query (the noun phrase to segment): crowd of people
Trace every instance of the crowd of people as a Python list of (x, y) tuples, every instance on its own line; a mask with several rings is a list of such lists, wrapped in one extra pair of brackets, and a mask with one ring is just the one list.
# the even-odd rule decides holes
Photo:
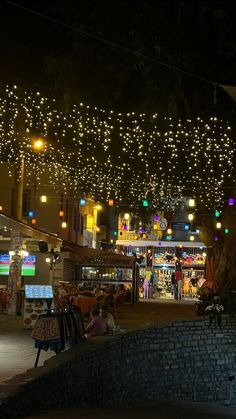
[(101, 286), (101, 284), (98, 284), (94, 287), (90, 287), (90, 289), (83, 288), (71, 283), (63, 283), (60, 288), (54, 288), (54, 303), (55, 307), (62, 307), (68, 305), (71, 301), (73, 304), (73, 299), (79, 296), (84, 297), (94, 297), (96, 300), (96, 305), (99, 309), (102, 306), (107, 306), (109, 311), (113, 311), (116, 317), (116, 307), (123, 304), (127, 297), (127, 293), (123, 284), (120, 284), (116, 286), (112, 284), (109, 284), (105, 286)]
[(73, 302), (78, 296), (85, 297), (93, 297), (95, 300), (95, 304), (91, 311), (84, 316), (84, 320), (87, 322), (84, 338), (88, 340), (96, 336), (107, 335), (114, 335), (116, 328), (115, 322), (118, 317), (119, 308), (123, 305), (126, 295), (126, 291), (124, 285), (120, 284), (116, 286), (113, 284), (109, 284), (103, 287), (101, 284), (97, 284), (91, 289), (85, 289), (72, 283), (62, 283), (60, 288), (54, 288), (54, 308), (62, 308), (72, 304), (73, 306)]

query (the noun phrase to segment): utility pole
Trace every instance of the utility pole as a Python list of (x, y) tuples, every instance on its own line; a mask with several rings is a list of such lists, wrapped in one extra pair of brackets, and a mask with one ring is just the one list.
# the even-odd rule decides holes
[(23, 201), (24, 181), (24, 174), (25, 170), (24, 163), (24, 157), (25, 156), (21, 155), (16, 169), (16, 193), (15, 212), (15, 218), (20, 221), (22, 221), (22, 215)]

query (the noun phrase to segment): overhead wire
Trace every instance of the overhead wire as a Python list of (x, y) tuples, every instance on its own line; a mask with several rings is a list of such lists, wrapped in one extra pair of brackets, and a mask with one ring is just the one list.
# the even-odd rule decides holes
[(136, 51), (113, 42), (96, 35), (73, 26), (60, 20), (51, 17), (21, 5), (11, 1), (7, 1), (7, 3), (33, 14), (50, 21), (56, 24), (64, 27), (73, 31), (80, 33), (80, 34), (89, 38), (94, 39), (102, 43), (121, 50), (127, 53), (144, 59), (178, 72), (180, 72), (190, 77), (192, 77), (214, 86), (214, 88), (217, 86), (221, 86), (220, 84), (214, 81), (208, 79), (199, 75), (185, 70), (175, 66), (176, 65), (169, 64), (157, 59), (146, 55), (138, 51)]

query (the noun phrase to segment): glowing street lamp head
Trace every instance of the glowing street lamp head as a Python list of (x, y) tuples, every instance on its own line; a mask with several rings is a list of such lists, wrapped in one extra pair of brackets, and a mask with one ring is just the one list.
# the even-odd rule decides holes
[(42, 138), (37, 138), (32, 140), (32, 148), (37, 151), (41, 151), (45, 149), (45, 145), (46, 143), (44, 139)]
[(48, 202), (47, 201), (47, 196), (43, 195), (40, 197), (42, 203)]

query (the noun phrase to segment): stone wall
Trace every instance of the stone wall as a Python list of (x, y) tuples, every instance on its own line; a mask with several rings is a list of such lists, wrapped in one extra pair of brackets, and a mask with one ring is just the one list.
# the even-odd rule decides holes
[(45, 362), (44, 366), (29, 370), (11, 380), (5, 385), (0, 387), (0, 395), (1, 399), (0, 418), (15, 418), (28, 413), (51, 407), (65, 406), (73, 403), (84, 404), (106, 404), (138, 399), (167, 399), (205, 401), (216, 401), (223, 404), (232, 405), (236, 403), (236, 319), (229, 320), (225, 315), (222, 322), (222, 329), (216, 326), (209, 327), (208, 320), (199, 319), (191, 321), (178, 321), (167, 325), (151, 327), (119, 336), (96, 338), (90, 341), (75, 346), (70, 350), (57, 355)]

